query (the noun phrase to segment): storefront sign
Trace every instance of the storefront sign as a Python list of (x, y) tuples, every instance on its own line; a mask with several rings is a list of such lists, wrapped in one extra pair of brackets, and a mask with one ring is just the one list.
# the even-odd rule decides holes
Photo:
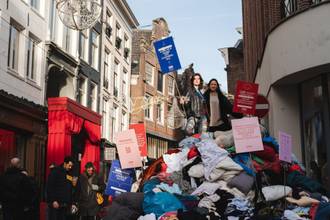
[(140, 154), (138, 147), (137, 138), (134, 130), (132, 129), (125, 131), (116, 133), (114, 136), (115, 143), (117, 147), (117, 149), (119, 156), (120, 162), (123, 169), (138, 167), (142, 167), (142, 164)]
[(256, 107), (257, 98), (258, 94), (258, 84), (251, 83), (242, 81), (237, 81), (234, 103), (233, 111), (236, 112), (245, 114), (250, 115), (254, 115)]
[(286, 162), (291, 163), (292, 143), (292, 139), (291, 135), (287, 134), (283, 132), (279, 131), (279, 159)]
[(122, 193), (126, 192), (130, 192), (133, 180), (134, 170), (132, 169), (124, 169), (126, 170), (121, 169), (120, 163), (119, 160), (113, 160), (112, 163), (109, 175), (107, 186), (105, 192), (106, 195), (116, 196)]
[(155, 42), (154, 41), (154, 46), (160, 66), (162, 73), (168, 73), (181, 69), (181, 66), (174, 42), (172, 37), (168, 37)]
[(261, 135), (258, 119), (257, 117), (252, 117), (250, 118), (236, 119), (231, 121), (232, 123), (232, 127), (235, 146), (236, 152), (237, 153), (251, 152), (264, 150)]
[(146, 134), (146, 130), (144, 124), (145, 123), (139, 123), (137, 124), (130, 124), (129, 127), (130, 129), (134, 129), (136, 134), (139, 147), (140, 155), (143, 157), (147, 156), (147, 145)]

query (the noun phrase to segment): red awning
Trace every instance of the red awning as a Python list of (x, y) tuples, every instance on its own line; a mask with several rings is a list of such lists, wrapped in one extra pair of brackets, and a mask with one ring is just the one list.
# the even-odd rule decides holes
[(66, 97), (61, 97), (57, 98), (48, 98), (48, 134), (47, 157), (47, 165), (53, 162), (57, 164), (61, 164), (65, 156), (71, 155), (71, 136), (80, 132), (83, 126), (85, 128), (88, 134), (88, 138), (85, 142), (85, 148), (84, 155), (82, 155), (81, 165), (81, 169), (83, 169), (85, 164), (89, 161), (93, 162), (97, 170), (99, 170), (100, 154), (100, 150), (99, 146), (100, 140), (100, 135), (101, 115), (98, 114), (85, 107)]

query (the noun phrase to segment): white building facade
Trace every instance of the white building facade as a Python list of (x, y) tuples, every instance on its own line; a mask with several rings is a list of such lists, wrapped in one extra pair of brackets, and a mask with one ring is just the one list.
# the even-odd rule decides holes
[(47, 8), (46, 1), (36, 0), (25, 0), (15, 1), (0, 1), (0, 52), (0, 89), (19, 97), (23, 97), (32, 102), (43, 105), (44, 97), (44, 81), (46, 62), (45, 42), (47, 35), (47, 17), (46, 19)]
[(101, 88), (100, 93), (101, 94), (100, 109), (102, 109), (102, 137), (112, 142), (114, 133), (121, 131), (127, 130), (129, 126), (129, 115), (131, 106), (130, 99), (131, 58), (132, 44), (132, 30), (138, 27), (138, 22), (127, 3), (125, 0), (120, 1), (103, 0), (102, 29), (101, 62), (101, 77), (100, 84)]

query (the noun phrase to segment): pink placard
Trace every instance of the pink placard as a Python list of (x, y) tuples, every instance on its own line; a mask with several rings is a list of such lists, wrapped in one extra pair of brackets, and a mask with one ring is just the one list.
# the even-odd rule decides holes
[(115, 133), (114, 138), (119, 156), (122, 170), (123, 169), (138, 167), (141, 167), (142, 165), (139, 149), (138, 142), (137, 144), (137, 139), (134, 129), (129, 129), (131, 130)]
[(249, 117), (251, 118), (236, 119), (231, 121), (232, 123), (232, 127), (236, 153), (251, 152), (264, 150), (261, 135), (258, 119), (257, 117)]
[(291, 135), (287, 134), (283, 132), (279, 131), (279, 159), (286, 162), (291, 163), (292, 159), (291, 160), (292, 146), (292, 139)]

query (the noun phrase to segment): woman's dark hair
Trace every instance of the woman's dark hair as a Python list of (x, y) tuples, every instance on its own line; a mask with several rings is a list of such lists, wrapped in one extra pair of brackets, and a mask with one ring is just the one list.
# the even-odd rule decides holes
[(195, 73), (191, 78), (191, 86), (193, 89), (194, 85), (193, 83), (195, 76), (199, 76), (200, 78), (200, 86), (199, 84), (198, 88), (201, 89), (203, 88), (203, 84), (204, 82), (202, 77), (200, 73)]
[(212, 81), (215, 81), (217, 85), (217, 87), (216, 91), (222, 93), (221, 89), (220, 91), (220, 86), (217, 80), (217, 79), (214, 78), (210, 80), (208, 84), (208, 90), (210, 90), (210, 85)]

